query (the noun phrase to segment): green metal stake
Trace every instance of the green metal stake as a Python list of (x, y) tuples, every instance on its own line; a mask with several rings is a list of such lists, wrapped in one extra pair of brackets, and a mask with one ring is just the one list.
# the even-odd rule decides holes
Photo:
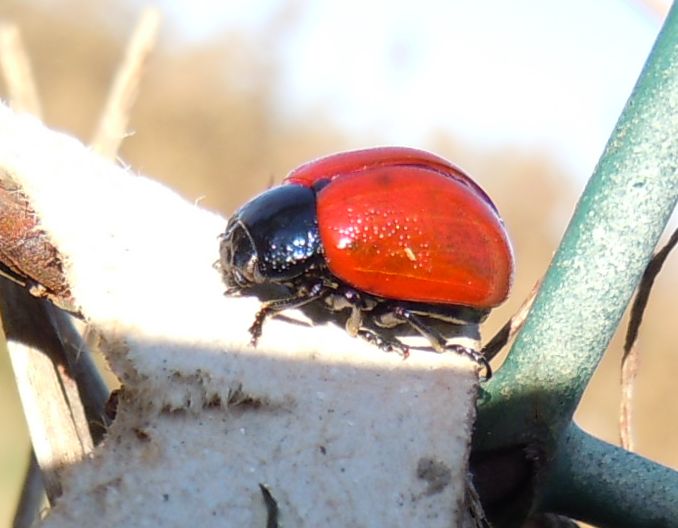
[(598, 526), (612, 526), (616, 528), (661, 527), (678, 526), (678, 472), (637, 455), (592, 437), (571, 423), (562, 439), (551, 467), (545, 479), (538, 509), (542, 511), (558, 512)]
[[(523, 330), (518, 337), (504, 365), (484, 388), (486, 394), (479, 410), (477, 445), (483, 449), (532, 437), (536, 413), (539, 422), (557, 435), (569, 422), (585, 388), (613, 334), (678, 198), (678, 9), (674, 5), (598, 165), (583, 194), (559, 249), (554, 258)], [(513, 399), (510, 415), (504, 406)], [(521, 398), (521, 407), (515, 408), (515, 397)]]
[[(583, 515), (566, 496), (590, 495), (592, 508), (597, 508), (596, 500), (606, 500), (608, 513), (624, 500), (623, 514), (612, 517), (616, 523), (626, 518), (625, 526), (632, 526), (640, 519), (661, 526), (678, 525), (678, 473), (590, 437), (575, 427), (571, 419), (585, 388), (604, 353), (678, 199), (678, 7), (674, 4), (620, 119), (578, 205), (560, 247), (553, 260), (524, 327), (503, 366), (482, 389), (473, 448), (474, 455), (513, 451), (532, 474), (531, 486), (522, 508), (559, 512), (573, 517)], [(643, 490), (654, 489), (659, 508), (664, 507), (658, 516), (643, 507)], [(642, 479), (634, 486), (619, 478), (626, 466), (635, 468)], [(603, 465), (599, 473), (589, 471), (591, 463)], [(593, 493), (597, 481), (607, 492)], [(636, 508), (646, 513), (635, 518), (630, 513)], [(608, 462), (617, 466), (606, 468)]]

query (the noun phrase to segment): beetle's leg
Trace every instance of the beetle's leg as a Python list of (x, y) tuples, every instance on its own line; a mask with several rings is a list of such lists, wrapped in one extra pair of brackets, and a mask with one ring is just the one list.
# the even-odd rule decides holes
[(341, 298), (350, 308), (351, 312), (349, 317), (346, 321), (345, 327), (347, 332), (353, 337), (357, 336), (363, 326), (363, 314), (367, 308), (367, 307), (361, 295), (355, 290), (351, 288), (348, 288), (340, 293)]
[(381, 350), (387, 352), (395, 352), (406, 358), (409, 356), (409, 347), (395, 338), (391, 338), (384, 336), (381, 332), (364, 325), (366, 318), (374, 323), (374, 315), (373, 311), (378, 303), (368, 295), (364, 295), (360, 292), (350, 287), (344, 287), (336, 294), (335, 301), (333, 308), (338, 311), (346, 308), (350, 308), (351, 312), (345, 324), (347, 333), (353, 337), (358, 336), (375, 345)]
[(396, 339), (388, 339), (376, 331), (363, 327), (358, 330), (357, 335), (372, 344), (376, 345), (381, 350), (385, 352), (395, 352), (402, 356), (405, 359), (410, 356), (409, 347), (403, 343)]
[(351, 308), (351, 313), (349, 317), (346, 322), (346, 330), (349, 335), (353, 337), (357, 336), (359, 333), (363, 323), (362, 310), (357, 306), (353, 305)]
[(482, 353), (465, 346), (455, 344), (451, 345), (447, 345), (444, 337), (436, 330), (428, 325), (417, 315), (405, 308), (398, 306), (393, 309), (394, 316), (400, 319), (408, 324), (423, 336), (428, 339), (435, 351), (439, 353), (451, 351), (468, 357), (483, 368), (485, 372), (483, 376), (484, 380), (489, 380), (493, 374), (489, 363)]
[(256, 346), (258, 340), (262, 333), (262, 328), (264, 323), (267, 318), (287, 309), (291, 309), (298, 308), (312, 302), (320, 299), (329, 293), (322, 283), (317, 283), (306, 293), (298, 296), (287, 298), (274, 300), (263, 303), (260, 309), (255, 316), (254, 321), (248, 330), (251, 336), (250, 344)]
[(463, 355), (468, 357), (481, 367), (484, 371), (484, 373), (480, 380), (485, 381), (489, 380), (492, 376), (492, 369), (487, 359), (481, 352), (468, 347), (456, 344), (453, 344), (446, 347), (445, 351), (452, 351), (458, 354)]
[(393, 310), (393, 313), (396, 318), (408, 324), (423, 336), (428, 339), (436, 352), (441, 353), (445, 351), (446, 341), (444, 337), (438, 332), (429, 326), (420, 318), (409, 310), (400, 306), (396, 306)]

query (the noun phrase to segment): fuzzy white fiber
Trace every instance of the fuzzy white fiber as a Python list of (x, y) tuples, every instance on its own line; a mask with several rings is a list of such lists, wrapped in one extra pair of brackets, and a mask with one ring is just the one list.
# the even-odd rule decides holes
[(310, 326), (283, 320), (268, 320), (257, 349), (248, 345), (250, 325), (260, 302), (255, 298), (226, 298), (219, 272), (212, 266), (218, 258), (218, 236), (225, 228), (226, 220), (187, 201), (160, 184), (104, 160), (71, 137), (49, 130), (32, 117), (16, 114), (0, 104), (0, 168), (10, 172), (30, 199), (44, 228), (63, 257), (67, 279), (90, 328), (100, 336), (107, 359), (123, 383), (127, 396), (121, 401), (118, 416), (104, 443), (84, 462), (64, 474), (64, 494), (43, 522), (46, 527), (89, 526), (266, 527), (267, 511), (261, 486), (265, 487), (278, 505), (280, 527), (458, 527), (463, 509), (464, 486), (478, 375), (469, 361), (453, 355), (413, 351), (408, 360), (381, 352), (331, 325)]

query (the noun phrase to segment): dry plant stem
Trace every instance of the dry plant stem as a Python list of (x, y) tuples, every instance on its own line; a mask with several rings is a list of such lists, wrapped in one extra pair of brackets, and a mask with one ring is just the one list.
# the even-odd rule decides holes
[[(62, 345), (61, 356), (67, 360), (55, 369), (41, 368), (27, 369), (45, 373), (49, 378), (44, 385), (54, 385), (59, 378), (68, 402), (76, 402), (69, 408), (75, 425), (89, 423), (90, 439), (84, 430), (78, 431), (84, 440), (87, 453), (102, 438), (109, 423), (103, 411), (110, 391), (101, 377), (79, 332), (74, 328), (72, 320), (61, 311), (46, 307), (57, 340)], [(17, 250), (19, 265), (15, 253), (0, 252), (3, 262), (9, 261), (10, 277), (26, 284), (26, 278), (34, 280), (49, 293), (56, 289), (51, 299), (62, 305), (61, 297), (71, 297), (61, 273), (61, 267), (56, 251), (37, 227), (37, 218), (27, 202), (13, 185), (10, 177), (4, 177), (6, 190), (0, 198), (10, 207), (3, 207), (7, 221), (1, 224), (15, 237), (2, 237), (14, 242), (12, 249)], [(135, 98), (143, 66), (156, 38), (159, 19), (158, 10), (148, 9), (143, 13), (128, 47), (125, 59), (119, 70), (96, 134), (93, 146), (104, 155), (114, 158), (125, 132), (130, 108)], [(40, 115), (40, 107), (27, 55), (22, 47), (18, 29), (13, 26), (5, 26), (0, 34), (1, 56), (3, 69), (15, 109)], [(21, 500), (17, 510), (14, 524), (27, 525), (35, 518), (40, 506), (39, 500)], [(22, 496), (31, 497), (36, 482), (41, 482), (40, 467), (37, 462), (30, 464), (25, 480)], [(16, 350), (17, 354), (24, 353), (30, 361), (44, 362), (41, 351)], [(41, 275), (56, 266), (57, 270), (47, 280)], [(49, 493), (52, 498), (57, 495), (56, 483), (50, 483), (55, 489)], [(35, 262), (52, 264), (34, 268), (30, 265)], [(25, 243), (39, 236), (39, 245)], [(70, 421), (68, 416), (62, 416), (59, 421), (66, 423)], [(69, 298), (64, 307), (73, 309)], [(40, 252), (47, 254), (50, 258), (40, 258)], [(24, 387), (24, 393), (31, 390), (31, 385)], [(25, 384), (17, 376), (17, 385)], [(15, 348), (14, 343), (8, 343), (10, 348)], [(30, 459), (35, 462), (35, 452)], [(35, 383), (38, 389), (43, 383)], [(38, 258), (34, 255), (37, 247)]]
[[(30, 63), (23, 47), (18, 28), (10, 24), (4, 24), (0, 29), (0, 61), (13, 108), (18, 111), (29, 112), (39, 116), (41, 112), (39, 100), (31, 72)], [(2, 230), (3, 240), (13, 245), (9, 252), (2, 251), (3, 257), (13, 257), (9, 268), (16, 280), (16, 256), (23, 265), (21, 256), (35, 252), (35, 245), (24, 241), (33, 240), (41, 235), (33, 233), (34, 216), (20, 203), (20, 198), (11, 187), (11, 181), (3, 177), (4, 188), (2, 192)], [(48, 470), (43, 475), (36, 457), (35, 448), (32, 448), (31, 457), (13, 524), (17, 528), (31, 525), (36, 516), (41, 504), (44, 488), (51, 500), (60, 494), (60, 483), (56, 473)], [(30, 394), (32, 387), (28, 373), (33, 373), (34, 377), (43, 372), (47, 378), (44, 384), (41, 380), (37, 385), (52, 388), (58, 385), (58, 376), (54, 368), (49, 368), (41, 351), (35, 348), (18, 345), (13, 341), (7, 341), (7, 347), (15, 369), (15, 378), (21, 394)], [(5, 309), (21, 311), (26, 307), (9, 306)], [(40, 453), (44, 463), (51, 457), (46, 453)], [(19, 218), (12, 217), (10, 210), (19, 213)], [(37, 423), (28, 428), (33, 431), (39, 428)], [(17, 362), (25, 366), (24, 370), (17, 368)], [(22, 229), (26, 229), (31, 233), (21, 233)], [(23, 239), (20, 234), (31, 236)], [(19, 282), (23, 278), (20, 270)], [(50, 401), (49, 397), (43, 401)], [(34, 397), (28, 399), (35, 401)], [(20, 235), (13, 237), (8, 235)]]
[[(53, 365), (49, 359), (36, 350), (13, 343), (9, 353), (22, 404), (27, 421), (34, 451), (41, 467), (48, 499), (52, 504), (61, 494), (61, 490), (59, 470), (69, 464), (83, 458), (72, 453), (71, 446), (79, 443), (75, 428), (64, 425), (61, 416), (70, 412), (69, 403), (63, 392)], [(36, 397), (39, 392), (43, 397)]]
[(555, 514), (541, 514), (529, 518), (522, 526), (522, 528), (579, 528), (579, 525), (574, 521), (566, 517)]
[(125, 57), (117, 72), (103, 112), (100, 118), (97, 129), (90, 143), (92, 147), (103, 156), (111, 159), (115, 158), (117, 152), (122, 141), (126, 135), (126, 129), (129, 119), (130, 110), (136, 98), (145, 63), (155, 43), (160, 19), (159, 10), (152, 8), (147, 8), (143, 13), (128, 44)]
[(470, 473), (467, 477), (466, 488), (466, 500), (467, 510), (469, 514), (467, 518), (470, 525), (474, 528), (492, 528), (484, 512), (480, 498), (474, 484), (472, 475)]
[(48, 498), (52, 503), (61, 493), (59, 474), (61, 469), (83, 458), (93, 448), (85, 414), (77, 392), (75, 382), (69, 373), (63, 353), (63, 344), (57, 339), (48, 311), (56, 309), (44, 301), (31, 297), (27, 291), (4, 279), (0, 284), (0, 310), (2, 314), (2, 322), (14, 371), (36, 458), (41, 468)]
[(13, 521), (12, 528), (27, 528), (32, 527), (36, 518), (36, 513), (40, 511), (44, 496), (44, 488), (41, 471), (35, 456), (35, 452), (31, 452), (30, 461), (20, 496), (16, 514)]
[(635, 451), (635, 446), (633, 436), (633, 407), (634, 383), (638, 367), (638, 353), (637, 346), (634, 344), (630, 349), (625, 351), (621, 366), (621, 395), (619, 420), (620, 438), (621, 446), (625, 449), (631, 451)]
[[(35, 518), (41, 505), (43, 484), (51, 503), (60, 493), (59, 468), (81, 458), (92, 449), (92, 437), (100, 439), (103, 433), (103, 411), (108, 391), (68, 316), (47, 303), (33, 300), (25, 292), (8, 283), (1, 286), (4, 293), (3, 318), (10, 338), (7, 344), (33, 444), (31, 458), (14, 521), (15, 526), (29, 526)], [(49, 298), (57, 304), (73, 311), (69, 288), (64, 278), (58, 253), (39, 227), (37, 216), (8, 173), (0, 174), (0, 233), (2, 241), (0, 256), (7, 275), (20, 284), (31, 287), (32, 294)], [(14, 109), (40, 116), (41, 109), (28, 58), (16, 26), (7, 24), (0, 27), (0, 62)], [(27, 328), (19, 322), (23, 319), (35, 318), (47, 324)], [(45, 332), (43, 341), (35, 346), (26, 343), (31, 340), (30, 333)], [(79, 395), (84, 395), (84, 409)]]
[[(70, 293), (63, 277), (60, 262), (56, 251), (39, 228), (37, 217), (10, 174), (0, 171), (0, 258), (7, 274), (27, 284), (34, 283), (33, 293), (50, 297), (58, 304), (62, 299), (67, 305)], [(17, 28), (13, 24), (0, 25), (0, 64), (11, 99), (12, 108), (18, 111), (30, 113), (40, 117), (40, 106), (31, 72), (30, 64)]]
[(0, 29), (0, 62), (7, 85), (11, 107), (16, 111), (27, 112), (37, 116), (41, 116), (41, 106), (31, 71), (30, 63), (24, 48), (18, 28), (12, 24), (1, 24)]
[(106, 416), (105, 407), (110, 394), (110, 390), (100, 373), (92, 358), (92, 355), (82, 336), (74, 326), (71, 318), (63, 311), (46, 304), (46, 310), (61, 345), (61, 349), (66, 362), (65, 367), (69, 376), (75, 380), (84, 409), (94, 445), (100, 442), (111, 421)]
[(529, 295), (522, 304), (516, 313), (503, 326), (483, 348), (481, 352), (485, 358), (489, 361), (495, 357), (507, 343), (511, 341), (516, 334), (522, 327), (536, 296), (538, 290), (541, 283), (541, 278), (533, 287)]
[(633, 303), (625, 341), (621, 372), (621, 384), (622, 390), (619, 416), (621, 444), (626, 450), (633, 450), (632, 427), (632, 408), (633, 386), (638, 364), (638, 350), (636, 344), (643, 317), (655, 279), (661, 270), (668, 256), (678, 242), (678, 228), (672, 235), (666, 245), (656, 253), (648, 265), (641, 279), (636, 296)]

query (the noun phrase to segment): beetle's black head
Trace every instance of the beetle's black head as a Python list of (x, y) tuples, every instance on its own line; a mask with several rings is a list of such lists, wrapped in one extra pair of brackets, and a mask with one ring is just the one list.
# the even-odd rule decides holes
[(273, 284), (287, 285), (308, 271), (317, 268), (324, 263), (318, 229), (314, 189), (294, 184), (289, 184), (270, 189), (242, 206), (230, 219), (220, 245), (220, 262), (224, 279), (230, 293), (260, 285)]

